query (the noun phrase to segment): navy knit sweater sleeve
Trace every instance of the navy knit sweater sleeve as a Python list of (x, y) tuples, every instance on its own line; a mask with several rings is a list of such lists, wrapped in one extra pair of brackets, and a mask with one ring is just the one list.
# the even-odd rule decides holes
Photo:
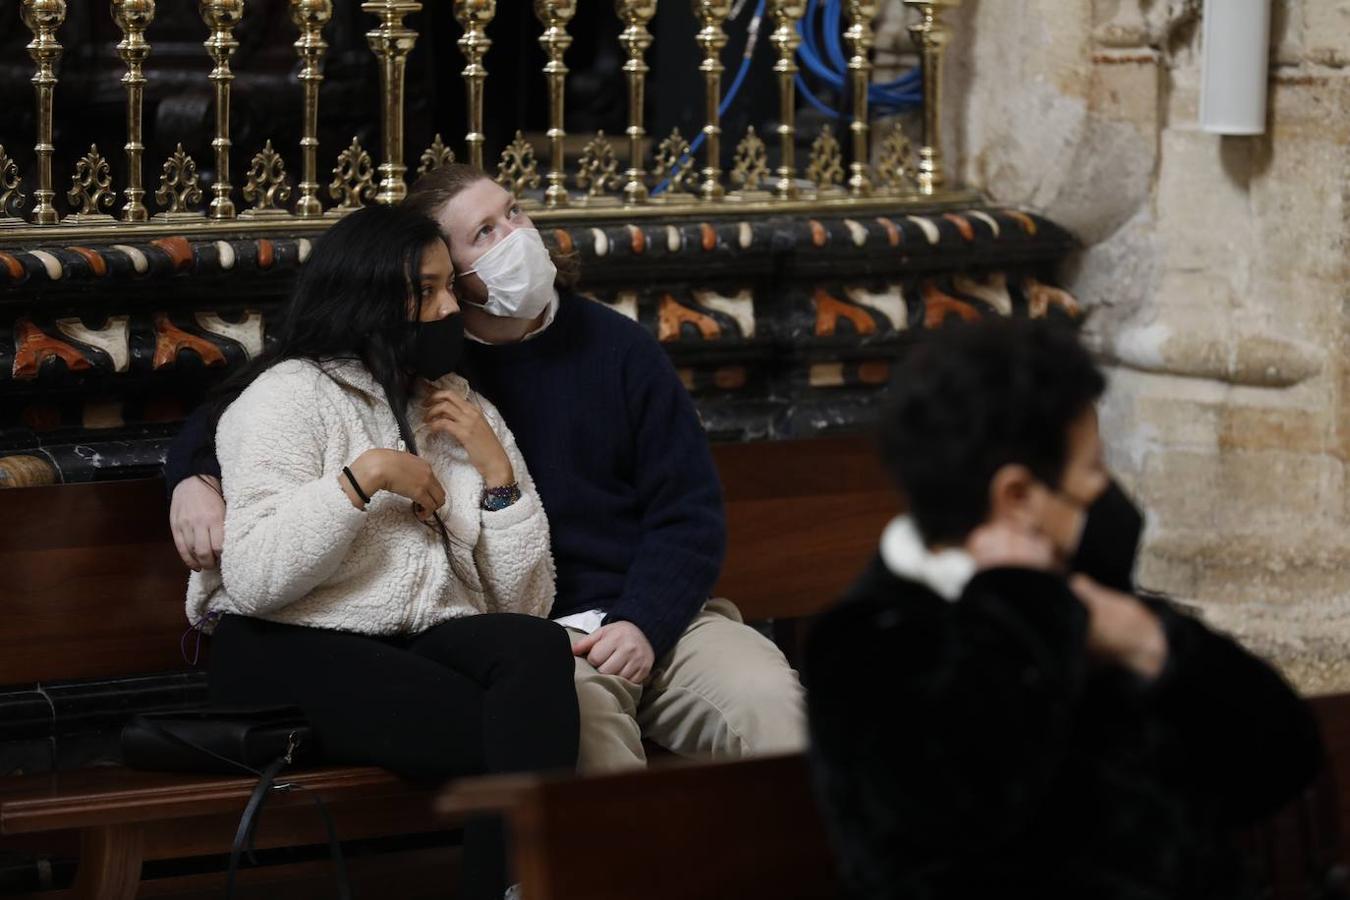
[(205, 405), (197, 409), (185, 422), (167, 451), (164, 466), (164, 477), (167, 490), (171, 494), (180, 482), (194, 475), (210, 475), (219, 479), (221, 475), (220, 466), (215, 454), (213, 436), (209, 434), (209, 410)]
[(721, 488), (706, 436), (690, 398), (663, 348), (646, 332), (630, 344), (621, 365), (633, 451), (634, 486), (641, 509), (641, 532), (620, 598), (610, 608), (606, 621), (627, 620), (639, 626), (659, 658), (669, 651), (709, 597), (720, 572), (726, 544), (726, 529)]

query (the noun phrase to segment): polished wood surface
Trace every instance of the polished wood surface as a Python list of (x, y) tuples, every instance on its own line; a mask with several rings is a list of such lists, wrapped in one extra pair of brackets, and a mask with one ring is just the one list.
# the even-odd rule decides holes
[(160, 479), (0, 490), (0, 622), (0, 685), (183, 669), (179, 640), (185, 628), (184, 603), (188, 573), (177, 556), (168, 527), (167, 502)]
[(448, 788), (439, 807), (453, 815), (500, 811), (508, 818), (522, 895), (534, 900), (632, 900), (722, 900), (726, 898), (796, 900), (837, 896), (836, 876), (804, 756), (787, 756), (718, 764), (675, 763), (631, 773), (585, 779), (518, 777), (469, 780)]

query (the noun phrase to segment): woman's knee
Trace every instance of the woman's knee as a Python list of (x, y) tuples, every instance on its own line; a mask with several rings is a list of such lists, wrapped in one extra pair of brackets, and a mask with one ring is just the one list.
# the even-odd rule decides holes
[(565, 629), (548, 619), (518, 614), (501, 614), (501, 637), (500, 646), (503, 660), (523, 671), (539, 672), (564, 680), (570, 687), (573, 671), (573, 657), (570, 640)]

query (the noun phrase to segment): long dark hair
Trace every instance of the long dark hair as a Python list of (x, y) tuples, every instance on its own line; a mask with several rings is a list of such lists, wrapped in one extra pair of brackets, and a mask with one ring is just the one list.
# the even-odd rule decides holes
[(397, 207), (370, 206), (347, 215), (318, 239), (300, 275), (271, 345), (252, 363), (223, 383), (208, 401), (212, 436), (225, 409), (264, 372), (283, 360), (304, 359), (320, 364), (338, 360), (360, 360), (383, 390), (409, 452), (418, 452), (407, 418), (411, 304), (425, 246), (442, 239), (436, 222), (411, 210)]

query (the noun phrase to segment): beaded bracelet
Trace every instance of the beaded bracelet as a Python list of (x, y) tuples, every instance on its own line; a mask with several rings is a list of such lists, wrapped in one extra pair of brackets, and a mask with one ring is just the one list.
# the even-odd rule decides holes
[(482, 494), (481, 503), (481, 508), (486, 511), (498, 511), (508, 508), (522, 497), (518, 483), (514, 482), (506, 486), (485, 488)]

